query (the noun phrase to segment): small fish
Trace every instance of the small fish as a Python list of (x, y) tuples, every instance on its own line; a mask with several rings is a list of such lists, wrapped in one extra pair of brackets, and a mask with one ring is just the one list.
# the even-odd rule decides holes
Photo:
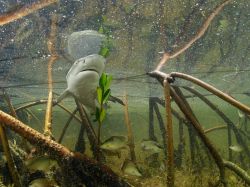
[(58, 166), (58, 165), (57, 161), (50, 158), (46, 156), (39, 156), (41, 157), (36, 157), (29, 159), (25, 161), (25, 164), (29, 170), (34, 171), (38, 170), (46, 172), (50, 170), (50, 169), (54, 167), (57, 168)]
[(34, 180), (33, 180), (29, 183), (29, 187), (53, 187), (57, 186), (55, 182), (55, 181), (44, 178), (39, 178)]
[(111, 151), (117, 151), (127, 147), (127, 138), (124, 136), (113, 136), (104, 141), (100, 147), (101, 149)]
[(119, 150), (114, 151), (102, 149), (102, 153), (103, 151), (104, 155), (109, 156), (118, 156), (116, 157), (121, 158), (121, 151)]
[(141, 145), (142, 150), (143, 150), (152, 154), (158, 153), (162, 152), (163, 148), (162, 147), (158, 142), (151, 140), (142, 140)]
[(235, 152), (238, 152), (239, 153), (243, 151), (243, 150), (242, 146), (238, 145), (235, 145), (231, 146), (228, 148)]
[(123, 164), (121, 170), (122, 170), (124, 174), (126, 174), (134, 176), (141, 177), (142, 175), (138, 168), (136, 164), (130, 160), (126, 159)]
[(239, 118), (243, 119), (242, 118), (244, 117), (244, 113), (242, 111), (238, 110), (238, 114)]

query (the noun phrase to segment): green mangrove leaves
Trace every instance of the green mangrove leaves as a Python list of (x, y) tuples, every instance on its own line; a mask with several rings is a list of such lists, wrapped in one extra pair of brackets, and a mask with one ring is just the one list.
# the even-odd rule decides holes
[(111, 93), (110, 86), (112, 80), (112, 76), (105, 73), (103, 73), (99, 81), (99, 87), (97, 87), (97, 99), (99, 106), (100, 107), (96, 107), (96, 119), (100, 124), (105, 119), (106, 113), (104, 106), (107, 102), (109, 98)]

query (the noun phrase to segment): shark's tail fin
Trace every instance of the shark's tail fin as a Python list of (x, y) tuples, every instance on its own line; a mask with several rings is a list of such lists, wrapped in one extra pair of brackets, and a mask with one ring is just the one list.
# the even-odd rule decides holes
[(56, 105), (63, 100), (65, 98), (70, 95), (69, 91), (67, 89), (65, 90), (64, 91), (57, 99), (53, 104), (54, 107)]

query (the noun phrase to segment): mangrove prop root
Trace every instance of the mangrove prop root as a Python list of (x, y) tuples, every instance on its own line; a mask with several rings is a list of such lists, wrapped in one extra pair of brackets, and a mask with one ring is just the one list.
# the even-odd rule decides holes
[(78, 108), (76, 108), (70, 116), (64, 127), (60, 136), (58, 140), (58, 143), (61, 143), (63, 138), (70, 123), (74, 117), (74, 116), (78, 110)]
[(193, 83), (198, 85), (202, 87), (215, 95), (226, 101), (240, 110), (250, 115), (250, 108), (247, 106), (241, 103), (235, 99), (214, 87), (209, 84), (206, 83), (192, 76), (183, 73), (175, 72), (171, 72), (169, 76), (173, 78), (177, 77), (183, 79), (193, 82)]
[(172, 122), (171, 105), (170, 90), (170, 86), (167, 80), (165, 79), (163, 83), (164, 87), (165, 102), (166, 118), (165, 126), (166, 136), (165, 138), (167, 143), (167, 186), (169, 187), (173, 187), (174, 185), (174, 156), (173, 137), (173, 131)]
[[(42, 104), (46, 104), (47, 102), (47, 100), (43, 99), (42, 100), (32, 101), (21, 106), (17, 108), (16, 107), (16, 111), (22, 110), (30, 107)], [(72, 112), (63, 105), (62, 104), (54, 102), (53, 104), (56, 103), (57, 107), (58, 106), (70, 115), (72, 115)], [(80, 123), (81, 123), (81, 119), (75, 115), (73, 115), (74, 119), (78, 121)]]
[(136, 157), (134, 148), (135, 148), (134, 142), (134, 138), (133, 135), (131, 122), (129, 118), (128, 106), (128, 102), (127, 95), (125, 94), (123, 102), (125, 104), (124, 107), (124, 112), (125, 124), (127, 129), (128, 139), (128, 144), (130, 151), (131, 160), (134, 162), (136, 162)]
[(51, 29), (49, 37), (47, 43), (48, 49), (51, 56), (50, 57), (48, 63), (48, 99), (47, 103), (45, 119), (44, 130), (44, 134), (49, 137), (51, 138), (52, 136), (52, 131), (51, 133), (52, 127), (52, 113), (53, 95), (53, 84), (52, 71), (52, 67), (55, 62), (57, 58), (56, 49), (55, 50), (56, 36), (56, 26), (57, 18), (56, 14), (53, 14), (51, 17)]
[(185, 51), (192, 46), (192, 44), (196, 42), (198, 39), (202, 37), (208, 28), (210, 24), (217, 14), (222, 10), (224, 6), (231, 2), (231, 0), (226, 0), (216, 8), (215, 9), (205, 21), (194, 37), (190, 39), (190, 41), (185, 44), (186, 45), (180, 47), (180, 48), (176, 50), (171, 53), (169, 53), (165, 52), (161, 60), (157, 66), (155, 70), (160, 70), (161, 68), (168, 60), (176, 57), (183, 53)]
[(13, 158), (11, 154), (9, 145), (8, 140), (6, 135), (4, 126), (0, 123), (0, 133), (1, 141), (5, 156), (6, 156), (8, 167), (13, 181), (15, 185), (15, 187), (21, 187), (21, 183), (18, 171), (17, 171)]
[[(186, 119), (183, 117), (176, 111), (172, 108), (171, 107), (171, 111), (174, 116), (179, 120), (181, 120), (185, 123), (188, 123)], [(155, 97), (154, 100), (155, 102), (160, 104), (160, 105), (164, 107), (165, 105), (164, 100), (162, 100), (157, 97)]]
[(52, 127), (52, 101), (51, 103), (52, 99), (53, 96), (51, 91), (49, 91), (48, 96), (48, 100), (47, 104), (45, 117), (44, 132), (45, 135), (51, 138), (52, 136), (52, 131), (51, 133)]
[(50, 5), (51, 4), (58, 2), (58, 0), (41, 0), (37, 2), (30, 5), (26, 5), (22, 7), (16, 11), (14, 12), (10, 12), (0, 16), (0, 25), (4, 25), (6, 24), (14, 21), (30, 14), (38, 10)]
[[(206, 136), (204, 132), (204, 131), (196, 118), (193, 114), (192, 111), (188, 110), (191, 108), (186, 106), (187, 103), (182, 100), (181, 98), (171, 86), (170, 88), (170, 94), (173, 99), (185, 116), (191, 123), (192, 125), (196, 130), (198, 134), (202, 141), (208, 149), (218, 167), (220, 171), (220, 181), (224, 184), (222, 185), (227, 186), (227, 184), (225, 180), (225, 169), (223, 163), (223, 161), (219, 154), (210, 141)], [(154, 71), (147, 74), (151, 76), (152, 77), (157, 78), (157, 80), (173, 80), (173, 77), (170, 77), (171, 74), (169, 75), (159, 71)], [(160, 83), (163, 84), (163, 82)], [(181, 91), (179, 90), (178, 90), (179, 92)]]
[(206, 136), (201, 126), (194, 116), (193, 117), (192, 112), (190, 112), (186, 106), (182, 101), (182, 100), (177, 94), (172, 87), (171, 89), (170, 87), (170, 92), (172, 97), (175, 101), (178, 106), (184, 114), (188, 120), (190, 120), (191, 123), (196, 130), (199, 136), (205, 145), (208, 149), (210, 153), (214, 159), (220, 171), (220, 179), (224, 186), (227, 186), (225, 179), (225, 170), (222, 159), (219, 154), (210, 141)]
[(165, 128), (163, 119), (159, 110), (159, 108), (156, 102), (155, 104), (154, 102), (153, 107), (153, 108), (155, 112), (158, 122), (160, 130), (162, 137), (164, 147), (164, 151), (166, 159), (167, 159), (167, 149), (166, 130)]
[(18, 118), (17, 114), (13, 106), (9, 96), (5, 91), (4, 89), (4, 93), (3, 96), (4, 94), (4, 99), (6, 102), (10, 110), (11, 115), (16, 118)]
[(154, 105), (154, 101), (153, 99), (155, 98), (149, 97), (149, 125), (148, 134), (150, 139), (156, 141), (157, 139), (154, 132), (154, 114), (153, 111), (154, 113), (153, 103)]
[(250, 175), (248, 175), (248, 173), (237, 165), (229, 161), (224, 160), (223, 162), (225, 167), (233, 171), (239, 176), (249, 185), (250, 185)]
[[(241, 136), (239, 130), (229, 118), (215, 105), (205, 97), (197, 91), (189, 87), (182, 87), (185, 89), (194, 94), (198, 97), (206, 104), (215, 112), (217, 113), (219, 117), (221, 117), (226, 124), (227, 124), (228, 128), (228, 147), (231, 146), (232, 142), (231, 138), (231, 134), (230, 129), (232, 129), (235, 135), (236, 139), (238, 143), (238, 144), (243, 146), (244, 150), (248, 156), (249, 158), (250, 156), (250, 151), (248, 147)], [(231, 160), (232, 156), (232, 151), (229, 147), (229, 157)]]
[(205, 135), (206, 134), (216, 130), (225, 129), (227, 129), (228, 126), (226, 125), (220, 125), (222, 126), (218, 126), (214, 127), (204, 130)]
[[(233, 152), (230, 148), (231, 145), (232, 147), (232, 134), (231, 129), (232, 129), (229, 125), (228, 127), (228, 131), (227, 132), (228, 136), (227, 141), (228, 139), (228, 157), (229, 161), (232, 161), (233, 155), (233, 153), (231, 152)], [(239, 135), (240, 137), (240, 134)]]
[(96, 159), (97, 158), (99, 161), (101, 158), (101, 152), (99, 150), (97, 137), (95, 132), (91, 124), (87, 114), (84, 109), (81, 103), (75, 97), (75, 102), (77, 106), (80, 116), (82, 120), (82, 125), (86, 130), (87, 135), (91, 146), (91, 148)]
[[(97, 162), (97, 161), (90, 158), (85, 155), (78, 153), (74, 153), (70, 151), (65, 147), (50, 139), (16, 119), (0, 110), (0, 122), (3, 123), (21, 136), (25, 138), (32, 144), (45, 151), (61, 163), (65, 163), (70, 167), (74, 167), (70, 170), (74, 171), (75, 175), (82, 180), (88, 176), (97, 181), (101, 184), (104, 184), (108, 186), (118, 186), (116, 187), (125, 186), (130, 186), (110, 169), (110, 168), (103, 164)], [(87, 183), (89, 181), (82, 181)]]
[(35, 106), (41, 104), (46, 104), (47, 103), (47, 99), (45, 100), (46, 99), (42, 99), (40, 100), (32, 101), (24, 104), (20, 106), (15, 109), (17, 113), (20, 109), (21, 110), (32, 107), (33, 106)]

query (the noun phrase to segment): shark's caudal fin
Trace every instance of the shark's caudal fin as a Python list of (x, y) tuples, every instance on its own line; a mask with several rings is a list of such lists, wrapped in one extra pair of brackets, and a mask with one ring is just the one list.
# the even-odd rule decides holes
[(58, 97), (56, 101), (53, 105), (55, 105), (62, 101), (62, 100), (70, 95), (70, 94), (67, 88), (66, 90), (64, 90), (62, 94)]

